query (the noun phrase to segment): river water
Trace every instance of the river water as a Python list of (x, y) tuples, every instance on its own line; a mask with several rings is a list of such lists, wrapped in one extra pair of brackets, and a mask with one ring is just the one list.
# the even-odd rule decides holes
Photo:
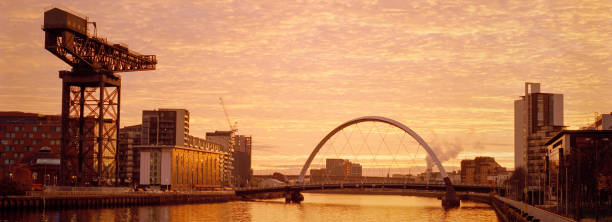
[(89, 209), (36, 212), (28, 211), (4, 212), (0, 213), (0, 221), (171, 221), (175, 222), (204, 221), (304, 221), (312, 222), (317, 221), (498, 221), (494, 211), (489, 205), (471, 202), (462, 202), (460, 208), (446, 211), (442, 209), (440, 200), (434, 198), (392, 195), (324, 194), (314, 194), (304, 193), (305, 201), (300, 204), (285, 204), (283, 199), (259, 201), (240, 201), (223, 203), (130, 207), (121, 208)]

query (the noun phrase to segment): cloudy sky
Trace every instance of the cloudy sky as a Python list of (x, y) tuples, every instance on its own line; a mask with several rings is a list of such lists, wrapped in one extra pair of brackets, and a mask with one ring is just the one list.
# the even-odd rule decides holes
[(300, 165), (323, 136), (342, 122), (364, 115), (386, 116), (404, 123), (428, 140), (441, 145), (436, 148), (443, 152), (449, 147), (460, 147), (460, 152), (443, 164), (457, 167), (460, 159), (492, 154), (503, 166), (513, 168), (513, 101), (522, 94), (525, 81), (542, 83), (542, 91), (564, 94), (565, 124), (571, 127), (583, 126), (592, 121), (594, 112), (612, 112), (612, 1), (463, 1), (456, 3), (445, 1), (409, 1), (391, 0), (369, 1), (176, 1), (149, 0), (145, 1), (24, 1), (0, 1), (0, 110), (60, 114), (61, 84), (57, 71), (71, 68), (43, 48), (43, 12), (53, 6), (66, 7), (87, 16), (98, 24), (98, 34), (112, 41), (124, 43), (137, 53), (158, 55), (157, 71), (122, 73), (122, 126), (139, 124), (142, 109), (185, 108), (191, 112), (191, 133), (202, 137), (206, 131), (229, 129), (218, 99), (223, 96), (232, 121), (237, 121), (240, 133), (254, 136), (253, 157), (255, 170), (293, 170), (289, 166)]

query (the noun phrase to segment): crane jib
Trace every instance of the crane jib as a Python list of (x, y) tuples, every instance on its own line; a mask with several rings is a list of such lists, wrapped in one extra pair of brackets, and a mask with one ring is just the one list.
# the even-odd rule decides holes
[(45, 32), (45, 48), (72, 67), (87, 68), (94, 70), (103, 70), (113, 72), (125, 72), (151, 70), (156, 68), (157, 61), (155, 55), (143, 55), (128, 49), (126, 45), (122, 44), (114, 44), (103, 38), (87, 35), (87, 20), (61, 9), (54, 8), (45, 12), (45, 20), (43, 28)]

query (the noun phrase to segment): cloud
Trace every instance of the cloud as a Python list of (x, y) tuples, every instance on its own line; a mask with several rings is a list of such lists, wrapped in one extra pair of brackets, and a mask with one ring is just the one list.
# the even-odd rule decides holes
[[(217, 97), (224, 97), (233, 121), (238, 121), (241, 133), (253, 135), (255, 144), (263, 144), (260, 150), (254, 149), (254, 156), (274, 152), (284, 155), (308, 155), (323, 136), (340, 123), (359, 116), (378, 115), (390, 117), (406, 124), (423, 134), (436, 131), (441, 141), (452, 141), (456, 138), (467, 138), (472, 129), (479, 141), (461, 142), (462, 151), (457, 154), (453, 148), (450, 157), (475, 150), (505, 152), (513, 151), (513, 100), (522, 94), (524, 81), (542, 82), (542, 91), (565, 94), (565, 125), (578, 126), (586, 124), (594, 112), (610, 112), (612, 103), (604, 98), (612, 98), (612, 55), (609, 44), (612, 40), (611, 5), (600, 2), (586, 2), (579, 4), (564, 1), (548, 2), (473, 1), (459, 3), (438, 1), (340, 1), (332, 3), (315, 2), (241, 1), (100, 1), (55, 1), (86, 16), (98, 23), (98, 35), (115, 42), (127, 43), (131, 49), (144, 54), (156, 54), (159, 61), (156, 71), (122, 73), (122, 125), (138, 124), (143, 109), (174, 107), (189, 109), (195, 120), (190, 129), (195, 135), (228, 127)], [(16, 3), (0, 2), (0, 101), (4, 109), (53, 114), (60, 114), (60, 81), (56, 71), (71, 68), (43, 49), (42, 12), (49, 2), (30, 0)], [(445, 149), (454, 145), (441, 142)]]

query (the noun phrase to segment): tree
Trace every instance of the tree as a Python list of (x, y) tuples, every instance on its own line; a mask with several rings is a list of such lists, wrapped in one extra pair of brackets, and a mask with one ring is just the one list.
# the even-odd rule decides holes
[(518, 200), (524, 200), (523, 190), (525, 189), (525, 183), (526, 171), (523, 167), (519, 167), (514, 170), (514, 171), (511, 176), (509, 180), (508, 180), (511, 186), (511, 191), (515, 194), (515, 198)]
[(12, 175), (6, 176), (0, 179), (0, 196), (15, 195), (25, 195), (25, 192), (32, 190), (32, 181), (31, 172), (26, 166), (22, 165), (17, 165), (14, 167), (12, 167), (11, 171)]

